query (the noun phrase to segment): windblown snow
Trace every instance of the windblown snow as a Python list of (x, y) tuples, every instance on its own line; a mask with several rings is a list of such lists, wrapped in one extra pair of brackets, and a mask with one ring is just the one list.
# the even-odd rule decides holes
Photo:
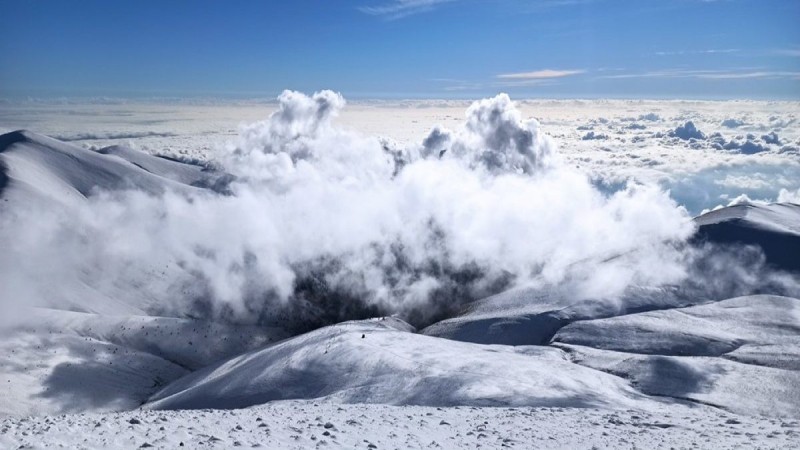
[[(757, 444), (790, 447), (800, 410), (800, 256), (800, 207), (789, 190), (781, 191), (782, 204), (744, 198), (694, 218), (661, 181), (643, 177), (597, 179), (599, 172), (576, 167), (575, 153), (561, 151), (544, 121), (531, 119), (506, 94), (472, 103), (460, 123), (439, 123), (415, 141), (371, 135), (340, 124), (347, 102), (331, 90), (308, 95), (286, 90), (268, 119), (243, 127), (237, 137), (202, 159), (156, 156), (118, 143), (97, 149), (74, 144), (90, 135), (61, 136), (62, 141), (24, 130), (0, 135), (0, 301), (2, 344), (0, 414), (11, 416), (0, 428), (2, 446), (69, 444), (92, 447), (259, 444), (301, 448), (324, 443), (341, 446), (456, 447), (473, 444), (569, 448), (584, 445), (671, 447), (694, 445), (713, 434), (719, 447)], [(701, 130), (708, 122), (682, 114), (685, 123), (649, 137), (689, 151), (730, 152), (734, 147), (751, 158), (747, 143), (764, 147), (765, 155), (790, 152), (776, 133), (732, 138)], [(608, 121), (595, 120), (574, 135), (588, 149), (609, 145)], [(614, 126), (640, 135), (665, 119), (655, 113), (615, 120)], [(126, 139), (176, 139), (177, 133), (126, 131)], [(748, 121), (718, 120), (724, 129), (745, 129)], [(573, 436), (558, 430), (562, 421), (583, 429)], [(46, 416), (67, 413), (130, 412), (115, 415)], [(108, 130), (92, 134), (98, 141), (119, 139)], [(534, 429), (549, 430), (561, 440), (552, 443)], [(85, 444), (77, 443), (77, 432), (91, 435)], [(695, 424), (725, 425), (711, 432)], [(331, 426), (312, 415), (330, 416)], [(770, 121), (782, 130), (792, 125)]]

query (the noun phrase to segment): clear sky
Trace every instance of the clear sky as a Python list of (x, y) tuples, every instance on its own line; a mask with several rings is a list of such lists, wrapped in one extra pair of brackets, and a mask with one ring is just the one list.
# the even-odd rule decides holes
[(516, 97), (731, 98), (800, 98), (800, 0), (275, 0), (271, 1), (89, 0), (0, 0), (0, 97), (35, 96), (273, 96), (286, 88), (307, 91), (331, 88), (350, 98), (478, 97), (505, 91)]

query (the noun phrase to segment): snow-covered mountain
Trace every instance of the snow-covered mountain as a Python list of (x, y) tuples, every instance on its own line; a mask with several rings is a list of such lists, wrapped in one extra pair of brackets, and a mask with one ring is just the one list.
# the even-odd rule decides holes
[(5, 355), (0, 364), (0, 397), (0, 414), (17, 416), (71, 413), (90, 411), (116, 411), (136, 408), (166, 384), (214, 362), (269, 343), (286, 336), (281, 330), (249, 326), (229, 325), (197, 320), (124, 314), (93, 314), (51, 309), (21, 308), (15, 311), (21, 318), (12, 325), (5, 325), (1, 330), (0, 351)]
[[(16, 238), (7, 242), (8, 247), (3, 256), (4, 267), (0, 275), (3, 308), (23, 303), (27, 306), (53, 307), (91, 313), (147, 315), (152, 314), (161, 301), (148, 294), (147, 289), (131, 289), (132, 285), (145, 287), (164, 286), (179, 273), (185, 272), (174, 259), (164, 259), (155, 254), (145, 264), (125, 270), (131, 278), (106, 281), (96, 276), (109, 261), (99, 259), (97, 255), (81, 254), (81, 249), (57, 245), (71, 237), (86, 242), (97, 237), (83, 234), (71, 221), (76, 217), (81, 217), (81, 208), (104, 194), (125, 191), (154, 194), (167, 191), (181, 193), (210, 189), (224, 190), (230, 175), (205, 168), (153, 156), (121, 147), (109, 147), (97, 152), (27, 131), (16, 131), (0, 136), (0, 170), (3, 178), (0, 207), (1, 225)], [(22, 255), (37, 245), (44, 253), (51, 252), (50, 257), (25, 259)], [(85, 261), (85, 267), (69, 268), (69, 262)], [(116, 236), (113, 241), (124, 245), (121, 236)], [(53, 261), (49, 267), (43, 259)], [(33, 284), (38, 292), (30, 292)]]
[(410, 326), (394, 318), (387, 318), (339, 324), (311, 332), (262, 349), (233, 358), (194, 373), (168, 386), (154, 396), (145, 407), (162, 409), (240, 408), (275, 400), (316, 398), (345, 403), (377, 403), (402, 405), (454, 406), (458, 405), (485, 406), (642, 407), (654, 401), (638, 393), (622, 379), (591, 371), (570, 362), (562, 350), (549, 347), (521, 346), (487, 346), (459, 342), (416, 334)]
[(800, 408), (800, 394), (794, 386), (800, 385), (800, 353), (797, 348), (800, 343), (800, 299), (773, 296), (747, 296), (692, 307), (646, 312), (604, 319), (575, 322), (562, 328), (553, 338), (558, 347), (571, 352), (574, 362), (628, 379), (641, 392), (652, 395), (689, 399), (745, 414), (794, 416)]
[(84, 198), (99, 189), (113, 190), (127, 188), (132, 188), (152, 193), (163, 192), (165, 188), (185, 189), (194, 184), (213, 184), (214, 175), (207, 172), (200, 167), (183, 164), (121, 147), (110, 147), (97, 152), (28, 131), (21, 130), (0, 135), (0, 160), (6, 180), (4, 198), (11, 202), (15, 191), (28, 195), (36, 194), (49, 200), (64, 204)]
[[(108, 284), (87, 283), (84, 272), (69, 278), (39, 279), (36, 283), (43, 290), (34, 294), (28, 291), (26, 259), (11, 260), (6, 253), (0, 270), (3, 318), (0, 322), (0, 350), (6, 356), (0, 363), (3, 401), (0, 405), (0, 413), (17, 415), (116, 410), (135, 408), (166, 383), (215, 361), (284, 337), (286, 333), (276, 328), (233, 325), (179, 317), (160, 317), (156, 299), (149, 298), (142, 286), (168, 282), (169, 277), (182, 270), (177, 264), (164, 263), (157, 271), (152, 267), (134, 273), (135, 284), (126, 283), (132, 280), (109, 280)], [(229, 176), (205, 168), (156, 157), (121, 147), (112, 147), (96, 152), (30, 132), (18, 131), (0, 136), (0, 171), (3, 181), (0, 205), (0, 217), (9, 220), (28, 210), (44, 210), (68, 215), (101, 190), (133, 189), (148, 192), (161, 192), (167, 188), (180, 191), (223, 186)], [(13, 246), (20, 243), (8, 241), (3, 244)], [(90, 255), (74, 255), (78, 259)]]
[[(759, 279), (762, 273), (775, 274), (777, 280), (788, 280), (788, 294), (796, 294), (796, 274), (800, 266), (800, 205), (788, 203), (734, 205), (719, 209), (694, 218), (697, 230), (691, 240), (692, 246), (698, 248), (696, 255), (700, 255), (693, 264), (698, 269), (697, 278), (682, 284), (656, 287), (631, 286), (621, 294), (605, 296), (591, 296), (557, 287), (547, 289), (520, 287), (472, 303), (458, 316), (438, 322), (422, 330), (424, 334), (477, 343), (519, 345), (538, 345), (548, 343), (559, 330), (571, 323), (650, 311), (685, 307), (728, 299), (726, 292), (738, 293), (736, 289), (729, 289), (744, 277)], [(743, 256), (737, 252), (744, 247), (748, 250), (743, 257), (756, 259), (740, 267), (733, 267), (728, 274), (723, 260)], [(748, 281), (754, 291), (781, 290), (771, 281), (764, 282), (761, 288)]]
[(800, 272), (800, 211), (800, 204), (786, 203), (764, 204), (748, 203), (728, 207), (712, 211), (695, 218), (698, 228), (696, 239), (720, 244), (741, 244), (757, 246), (763, 250), (767, 263), (779, 269)]
[(445, 406), (461, 405), (492, 406), (646, 407), (665, 401), (705, 403), (743, 414), (791, 416), (800, 408), (800, 396), (794, 387), (800, 382), (797, 347), (800, 330), (800, 300), (774, 296), (750, 296), (699, 306), (624, 315), (608, 319), (578, 321), (559, 330), (550, 346), (479, 345), (415, 334), (406, 324), (391, 318), (331, 326), (212, 365), (172, 383), (151, 398), (148, 408), (169, 409), (238, 408), (284, 399), (319, 399), (337, 402)]
[[(119, 263), (113, 254), (53, 254), (54, 265), (72, 260), (81, 263), (76, 271), (50, 270), (45, 260), (12, 259), (32, 240), (51, 238), (37, 232), (65, 233), (31, 226), (37, 233), (21, 233), (2, 261), (2, 311), (0, 351), (6, 356), (0, 363), (0, 414), (10, 416), (135, 410), (224, 409), (280, 405), (285, 400), (346, 404), (373, 404), (422, 407), (565, 407), (641, 411), (651, 414), (709, 408), (745, 415), (796, 417), (800, 407), (800, 299), (760, 294), (723, 299), (692, 285), (633, 286), (607, 296), (588, 294), (568, 285), (537, 283), (514, 287), (468, 304), (465, 309), (418, 331), (398, 316), (346, 321), (303, 333), (257, 318), (246, 324), (233, 314), (209, 313), (202, 297), (187, 296), (174, 282), (195, 270), (170, 253)], [(0, 137), (0, 225), (35, 217), (51, 220), (86, 213), (82, 206), (121, 192), (161, 195), (167, 191), (190, 198), (200, 191), (215, 199), (230, 196), (233, 176), (213, 168), (157, 157), (118, 145), (94, 151), (21, 130)], [(743, 243), (760, 247), (769, 271), (771, 285), (795, 283), (800, 239), (800, 206), (789, 204), (731, 206), (697, 217), (695, 238), (689, 243), (676, 243), (696, 267), (716, 262), (714, 249)], [(197, 300), (184, 310), (156, 295), (166, 292)], [(338, 314), (360, 316), (372, 309), (348, 309), (334, 297), (329, 307), (342, 309)], [(118, 264), (115, 280), (98, 277), (106, 264)], [(211, 261), (216, 257), (212, 250), (200, 249)], [(78, 242), (94, 239), (79, 233)], [(30, 284), (30, 274), (44, 274)]]

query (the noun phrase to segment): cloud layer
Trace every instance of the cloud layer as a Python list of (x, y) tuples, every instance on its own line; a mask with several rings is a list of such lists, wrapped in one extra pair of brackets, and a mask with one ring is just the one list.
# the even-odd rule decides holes
[[(633, 285), (655, 286), (680, 282), (686, 275), (686, 253), (681, 249), (694, 229), (685, 210), (655, 185), (628, 184), (610, 195), (598, 190), (588, 176), (561, 162), (554, 144), (535, 120), (524, 120), (516, 105), (505, 95), (473, 103), (460, 127), (436, 127), (420, 144), (405, 146), (338, 127), (331, 121), (346, 104), (341, 96), (328, 90), (309, 96), (289, 91), (280, 96), (278, 110), (265, 121), (243, 128), (239, 138), (218, 155), (218, 163), (236, 177), (227, 196), (206, 192), (170, 192), (155, 196), (138, 191), (108, 192), (94, 195), (76, 209), (43, 211), (39, 209), (2, 221), (3, 240), (16, 243), (3, 257), (7, 263), (24, 259), (33, 273), (46, 266), (53, 276), (78, 279), (100, 291), (110, 283), (141, 286), (141, 295), (156, 299), (162, 313), (224, 317), (230, 320), (312, 327), (349, 318), (398, 313), (419, 325), (453, 314), (467, 302), (516, 285), (560, 286), (578, 296), (613, 296)], [(144, 275), (159, 271), (168, 266), (170, 275), (150, 284)]]

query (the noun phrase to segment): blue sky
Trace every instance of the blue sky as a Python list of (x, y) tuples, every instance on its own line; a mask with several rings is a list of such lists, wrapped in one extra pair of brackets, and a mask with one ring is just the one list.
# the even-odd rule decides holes
[(52, 1), (0, 0), (0, 17), (4, 17), (0, 38), (0, 97), (97, 96), (273, 96), (286, 88), (308, 91), (331, 88), (350, 98), (472, 98), (504, 91), (516, 97), (715, 98), (800, 98), (800, 0), (366, 0), (218, 1)]

